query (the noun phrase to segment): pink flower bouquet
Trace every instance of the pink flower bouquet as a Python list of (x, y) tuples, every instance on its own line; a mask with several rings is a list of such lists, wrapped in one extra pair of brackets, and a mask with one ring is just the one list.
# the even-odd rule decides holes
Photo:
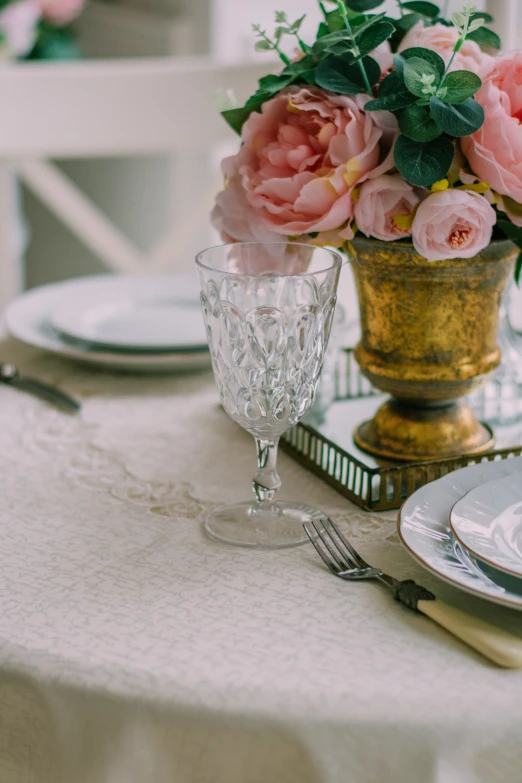
[(83, 10), (86, 0), (3, 0), (0, 4), (0, 38), (4, 59), (68, 59), (79, 56), (79, 50), (69, 29), (69, 25)]
[[(398, 2), (398, 19), (373, 12), (384, 0), (327, 0), (319, 3), (324, 19), (311, 45), (300, 38), (302, 18), (290, 23), (283, 12), (276, 13), (276, 31), (272, 37), (255, 25), (259, 50), (274, 50), (284, 62), (283, 70), (260, 79), (259, 88), (243, 107), (226, 110), (222, 115), (243, 140), (239, 153), (224, 160), (225, 189), (218, 195), (211, 219), (226, 241), (298, 239), (308, 243), (344, 248), (357, 232), (383, 241), (409, 240), (428, 261), (473, 257), (495, 238), (509, 238), (522, 250), (522, 51), (500, 56), (500, 40), (485, 24), (493, 19), (467, 3), (447, 21), (433, 2)], [(288, 57), (281, 44), (286, 35), (295, 38), (299, 54)], [(520, 274), (522, 253), (515, 272)]]

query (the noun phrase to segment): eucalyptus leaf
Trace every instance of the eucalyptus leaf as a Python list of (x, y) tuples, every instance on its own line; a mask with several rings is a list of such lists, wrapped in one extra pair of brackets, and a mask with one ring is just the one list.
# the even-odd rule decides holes
[[(320, 62), (315, 70), (315, 80), (317, 85), (322, 88), (340, 94), (355, 95), (365, 91), (365, 85), (359, 63), (354, 63), (351, 55), (333, 55)], [(365, 68), (370, 85), (376, 84), (381, 75), (380, 65), (372, 58), (366, 56), (361, 62)]]
[(397, 58), (402, 58), (402, 60), (407, 60), (413, 58), (413, 57), (422, 59), (428, 62), (436, 68), (441, 76), (443, 75), (446, 65), (442, 57), (433, 50), (422, 47), (411, 47), (394, 56)]
[(255, 50), (259, 52), (260, 51), (270, 51), (273, 47), (268, 41), (264, 40), (260, 40), (255, 42)]
[(368, 54), (393, 35), (395, 31), (395, 27), (390, 23), (385, 21), (381, 21), (363, 31), (358, 40), (358, 45), (361, 55)]
[(490, 14), (486, 12), (475, 12), (471, 17), (472, 21), (476, 19), (483, 19), (486, 23), (490, 23), (494, 22), (494, 17)]
[(416, 105), (412, 105), (401, 111), (399, 115), (399, 128), (402, 134), (415, 141), (424, 142), (430, 141), (440, 136), (442, 131), (431, 117), (428, 109)]
[(459, 104), (450, 105), (435, 97), (430, 99), (430, 107), (433, 118), (442, 130), (450, 136), (460, 137), (470, 135), (479, 129), (484, 121), (484, 110), (474, 99), (470, 98)]
[(385, 13), (379, 13), (372, 16), (368, 18), (362, 15), (360, 24), (356, 24), (357, 19), (350, 22), (354, 36), (357, 38), (367, 29), (375, 24), (385, 18)]
[(468, 34), (467, 38), (476, 42), (482, 48), (491, 48), (499, 50), (501, 49), (501, 40), (495, 32), (485, 27), (481, 27)]
[(429, 94), (428, 85), (424, 79), (431, 80), (431, 86), (436, 88), (440, 79), (440, 75), (436, 67), (426, 60), (416, 57), (405, 60), (403, 74), (405, 84), (409, 91), (415, 95), (422, 98)]
[(340, 12), (338, 9), (334, 9), (334, 10), (326, 13), (325, 16), (326, 27), (329, 32), (333, 32), (341, 30), (345, 30), (345, 26), (344, 21)]
[(429, 142), (423, 143), (414, 141), (401, 134), (397, 139), (394, 150), (394, 158), (396, 166), (403, 177), (413, 185), (428, 187), (445, 177), (452, 163), (454, 152), (453, 144), (448, 138), (440, 137)]
[(411, 0), (411, 2), (403, 2), (401, 6), (409, 11), (418, 13), (430, 18), (435, 18), (439, 15), (440, 11), (439, 7), (433, 3), (429, 2), (424, 2), (424, 0)]
[(351, 10), (356, 12), (363, 13), (367, 11), (372, 10), (377, 7), (383, 4), (384, 0), (348, 0), (347, 4)]
[(347, 30), (343, 26), (343, 29), (326, 34), (316, 40), (312, 47), (312, 53), (315, 55), (319, 55), (329, 47), (327, 46), (343, 41), (345, 41), (351, 44), (350, 38)]
[(515, 225), (509, 221), (502, 219), (498, 219), (496, 223), (496, 227), (500, 229), (505, 235), (509, 239), (522, 249), (522, 228)]
[(394, 21), (395, 24), (405, 33), (409, 31), (416, 23), (423, 20), (423, 15), (413, 12), (404, 15), (404, 16)]
[(443, 99), (446, 104), (459, 104), (474, 95), (482, 85), (481, 79), (474, 73), (470, 71), (460, 70), (449, 72), (445, 78), (441, 86), (446, 91)]
[(417, 97), (408, 91), (402, 79), (398, 73), (392, 71), (380, 84), (379, 89), (378, 98), (365, 104), (365, 111), (376, 111), (380, 110), (395, 111), (402, 109), (415, 103)]

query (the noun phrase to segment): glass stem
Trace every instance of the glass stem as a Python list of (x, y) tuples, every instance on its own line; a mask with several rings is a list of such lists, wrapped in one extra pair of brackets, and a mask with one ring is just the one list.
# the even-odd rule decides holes
[(277, 455), (279, 439), (273, 440), (267, 440), (256, 438), (257, 458), (258, 469), (253, 479), (253, 489), (257, 499), (260, 502), (273, 502), (282, 483), (281, 479), (277, 471)]

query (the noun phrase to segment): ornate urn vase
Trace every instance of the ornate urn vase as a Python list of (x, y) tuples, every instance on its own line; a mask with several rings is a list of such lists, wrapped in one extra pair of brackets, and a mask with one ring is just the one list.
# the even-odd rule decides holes
[(500, 350), (496, 343), (499, 307), (504, 289), (518, 251), (508, 240), (494, 241), (474, 258), (429, 262), (417, 253), (411, 244), (404, 242), (384, 242), (358, 237), (352, 242), (354, 253), (351, 259), (359, 300), (362, 337), (354, 353), (363, 373), (377, 388), (391, 395), (391, 399), (383, 404), (372, 419), (359, 425), (354, 434), (355, 443), (364, 450), (382, 457), (407, 461), (438, 459), (467, 454), (480, 454), (494, 446), (494, 434), (488, 426), (478, 421), (464, 397), (480, 386), (486, 376), (500, 364)]

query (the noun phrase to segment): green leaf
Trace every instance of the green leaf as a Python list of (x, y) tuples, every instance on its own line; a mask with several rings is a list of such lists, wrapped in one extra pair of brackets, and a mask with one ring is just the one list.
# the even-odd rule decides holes
[(522, 270), (522, 251), (518, 256), (515, 264), (514, 273), (514, 277), (516, 285), (519, 286), (520, 278)]
[(431, 80), (431, 86), (436, 87), (441, 79), (438, 70), (426, 60), (416, 57), (405, 60), (403, 74), (405, 84), (409, 91), (415, 95), (422, 98), (426, 97), (429, 93), (427, 85), (423, 80), (424, 76)]
[(434, 119), (441, 129), (449, 135), (458, 137), (470, 135), (480, 128), (484, 121), (484, 110), (474, 99), (470, 98), (459, 104), (454, 105), (446, 104), (438, 98), (432, 97), (430, 101), (431, 112)]
[(241, 135), (242, 127), (252, 112), (255, 110), (254, 107), (248, 107), (244, 107), (231, 109), (221, 112), (222, 116), (231, 128), (239, 135)]
[(362, 56), (371, 52), (394, 34), (395, 30), (394, 26), (388, 22), (385, 21), (381, 21), (363, 31), (358, 40), (358, 47)]
[(519, 227), (507, 220), (502, 219), (498, 219), (496, 225), (500, 230), (502, 230), (506, 237), (516, 244), (516, 245), (522, 249), (522, 227)]
[(423, 16), (415, 12), (407, 14), (393, 22), (405, 33), (409, 31), (418, 21), (423, 21)]
[(268, 51), (272, 50), (273, 47), (268, 41), (264, 40), (260, 40), (255, 42), (255, 51)]
[(348, 0), (347, 4), (351, 10), (360, 13), (364, 13), (377, 7), (383, 4), (384, 0)]
[(475, 12), (471, 17), (471, 21), (472, 21), (476, 19), (483, 19), (485, 22), (490, 23), (494, 22), (494, 17), (490, 14), (486, 12)]
[[(397, 58), (402, 58), (402, 61), (410, 59), (414, 57), (419, 58), (428, 62), (435, 67), (441, 76), (443, 75), (446, 66), (444, 61), (441, 56), (434, 51), (423, 47), (411, 47), (394, 56)], [(402, 69), (405, 63), (400, 61), (399, 66)]]
[(343, 29), (329, 33), (317, 39), (312, 47), (312, 52), (314, 55), (318, 55), (325, 51), (329, 46), (343, 41), (350, 45), (352, 44), (347, 30), (343, 26)]
[(325, 14), (326, 27), (329, 32), (333, 32), (341, 30), (345, 30), (345, 26), (344, 21), (340, 12), (337, 8)]
[(375, 24), (385, 18), (385, 13), (380, 13), (367, 18), (361, 15), (361, 22), (356, 25), (352, 19), (351, 25), (354, 36), (357, 38), (367, 29)]
[(454, 152), (453, 142), (444, 137), (440, 137), (430, 142), (423, 143), (414, 141), (401, 134), (396, 141), (394, 152), (394, 160), (399, 171), (405, 179), (414, 185), (428, 187), (445, 177), (452, 163)]
[(399, 128), (402, 134), (415, 141), (422, 142), (428, 142), (440, 136), (442, 131), (431, 117), (428, 109), (416, 105), (412, 105), (401, 111), (399, 115)]
[(262, 91), (268, 91), (275, 94), (290, 84), (293, 78), (293, 74), (281, 73), (279, 74), (270, 74), (264, 77), (259, 80), (259, 86)]
[(408, 91), (403, 81), (397, 72), (391, 72), (381, 83), (379, 87), (378, 98), (365, 104), (365, 111), (374, 111), (381, 110), (396, 111), (416, 103), (416, 97)]
[(325, 22), (320, 22), (316, 35), (316, 42), (320, 39), (326, 36), (329, 32), (329, 28)]
[(430, 18), (435, 18), (439, 15), (440, 11), (439, 7), (433, 3), (429, 2), (424, 2), (424, 0), (413, 0), (410, 2), (406, 2), (402, 3), (402, 7), (410, 11), (418, 13)]
[(501, 41), (498, 35), (493, 31), (488, 28), (482, 27), (468, 34), (467, 38), (476, 42), (482, 48), (491, 48), (501, 50)]
[[(361, 71), (358, 63), (353, 63), (352, 55), (333, 55), (320, 62), (315, 70), (315, 79), (318, 86), (324, 89), (340, 94), (354, 95), (365, 91), (365, 86)], [(369, 57), (365, 57), (362, 61), (371, 85), (375, 84), (381, 76), (381, 69), (377, 62)]]
[(475, 74), (469, 71), (461, 70), (449, 72), (440, 87), (446, 90), (443, 99), (446, 104), (459, 104), (474, 95), (482, 85), (481, 79)]

